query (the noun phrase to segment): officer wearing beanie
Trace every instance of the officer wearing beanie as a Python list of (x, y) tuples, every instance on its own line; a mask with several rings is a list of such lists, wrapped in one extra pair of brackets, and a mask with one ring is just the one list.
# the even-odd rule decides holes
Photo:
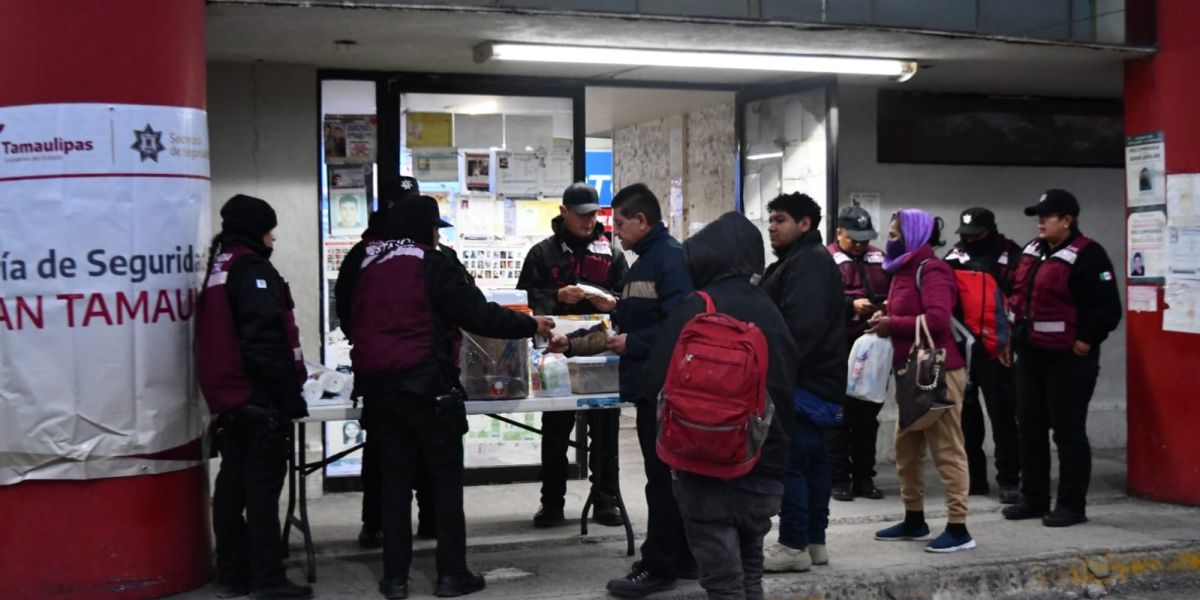
[(287, 581), (283, 564), (285, 548), (280, 532), (278, 505), (292, 443), (292, 419), (308, 415), (300, 391), (306, 375), (289, 287), (269, 261), (275, 239), (276, 214), (265, 200), (238, 194), (221, 207), (222, 228), (210, 248), (208, 268), (198, 301), (196, 319), (196, 364), (198, 381), (211, 411), (217, 415), (217, 448), (222, 458), (213, 493), (213, 524), (216, 541), (218, 597), (234, 597), (253, 592), (257, 598), (311, 598), (312, 588)]
[[(1112, 263), (1102, 246), (1079, 231), (1080, 206), (1074, 196), (1065, 190), (1051, 189), (1043, 194), (1038, 203), (1025, 209), (1026, 216), (1037, 216), (1038, 236), (1025, 246), (1017, 270), (1014, 291), (1008, 301), (1017, 321), (1010, 359), (1006, 352), (1004, 359), (1015, 364), (1021, 461), (1022, 500), (1004, 509), (1003, 514), (1009, 520), (1040, 518), (1046, 527), (1064, 527), (1086, 522), (1086, 498), (1091, 472), (1091, 451), (1086, 431), (1088, 408), (1098, 376), (1101, 344), (1119, 323), (1123, 312)], [(1060, 467), (1056, 506), (1050, 512), (1050, 430), (1058, 450)]]
[(1011, 339), (1011, 326), (1007, 314), (1006, 296), (1011, 293), (1022, 248), (998, 231), (994, 213), (984, 207), (971, 207), (960, 214), (957, 232), (961, 240), (946, 254), (945, 260), (955, 272), (959, 300), (954, 310), (955, 316), (974, 337), (974, 343), (967, 355), (968, 375), (962, 410), (962, 427), (968, 462), (970, 495), (988, 495), (990, 490), (986, 457), (983, 448), (985, 434), (983, 410), (979, 392), (984, 396), (995, 448), (995, 461), (1000, 504), (1014, 504), (1020, 501), (1020, 468), (1014, 375), (1012, 369), (1001, 362), (1001, 354)]
[[(611, 298), (590, 297), (579, 284), (586, 284), (613, 294), (628, 273), (628, 266), (623, 253), (614, 246), (596, 218), (600, 206), (597, 191), (586, 183), (576, 182), (563, 192), (560, 214), (550, 222), (553, 234), (530, 249), (525, 259), (517, 288), (528, 292), (530, 306), (537, 315), (591, 315), (609, 312), (616, 306)], [(574, 411), (542, 412), (543, 438), (541, 456), (541, 507), (532, 519), (535, 527), (545, 528), (563, 523), (566, 486), (568, 475), (567, 442), (576, 420)], [(590, 466), (595, 502), (594, 520), (608, 526), (623, 525), (623, 520), (616, 503), (618, 468), (617, 460), (619, 423), (619, 409), (587, 411), (585, 423), (595, 451), (590, 454)]]
[(389, 210), (379, 238), (367, 242), (363, 258), (344, 267), (355, 272), (352, 291), (338, 301), (351, 307), (353, 348), (351, 354), (355, 375), (355, 394), (362, 394), (371, 422), (367, 442), (378, 460), (382, 485), (383, 576), (378, 588), (386, 598), (406, 598), (412, 557), (411, 494), (419, 469), (428, 469), (437, 510), (437, 596), (457, 596), (482, 590), (485, 580), (467, 569), (465, 522), (463, 507), (463, 435), (468, 429), (452, 353), (454, 347), (449, 333), (455, 326), (486, 337), (518, 339), (539, 334), (549, 337), (553, 322), (549, 318), (528, 316), (488, 302), (452, 258), (438, 250), (439, 228), (450, 225), (441, 219), (434, 198), (420, 196), (395, 203)]

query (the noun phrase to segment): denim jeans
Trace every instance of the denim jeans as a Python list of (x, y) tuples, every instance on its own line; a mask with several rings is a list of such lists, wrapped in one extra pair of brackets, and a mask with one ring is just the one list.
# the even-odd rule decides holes
[(781, 544), (796, 549), (805, 549), (810, 543), (825, 544), (825, 534), (828, 524), (829, 506), (832, 485), (830, 465), (827, 458), (824, 442), (824, 432), (802, 417), (798, 417), (792, 430), (789, 467), (784, 480), (785, 489), (781, 507), (779, 540)]
[(771, 526), (770, 518), (779, 511), (780, 499), (778, 495), (756, 493), (737, 488), (723, 481), (687, 473), (676, 473), (673, 488), (683, 520), (689, 546), (697, 564), (701, 584), (710, 600), (761, 600), (763, 596), (762, 582), (763, 568), (763, 540)]

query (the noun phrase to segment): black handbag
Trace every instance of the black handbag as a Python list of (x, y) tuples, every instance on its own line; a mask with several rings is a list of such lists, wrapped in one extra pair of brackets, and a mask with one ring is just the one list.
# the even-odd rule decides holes
[(905, 368), (897, 373), (896, 397), (899, 409), (898, 422), (900, 431), (917, 431), (925, 429), (941, 417), (943, 411), (953, 408), (954, 403), (946, 398), (946, 351), (935, 347), (923, 314), (917, 317), (915, 337)]

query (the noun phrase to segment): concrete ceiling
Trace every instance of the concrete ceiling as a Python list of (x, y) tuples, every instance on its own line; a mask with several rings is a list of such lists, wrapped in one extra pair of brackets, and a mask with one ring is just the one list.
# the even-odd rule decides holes
[[(724, 93), (588, 88), (589, 133), (730, 101), (729, 87), (791, 82), (804, 76), (757, 71), (621, 67), (545, 63), (473, 62), (472, 48), (485, 41), (533, 42), (628, 47), (893, 57), (920, 61), (921, 71), (904, 85), (876, 78), (842, 77), (842, 81), (919, 90), (1066, 96), (1121, 96), (1123, 61), (1149, 54), (1148, 49), (1066, 45), (1048, 42), (989, 39), (960, 35), (792, 24), (754, 24), (483, 11), (276, 6), (212, 3), (207, 8), (207, 52), (210, 61), (302, 64), (324, 69), (469, 74), (583, 79), (604, 86), (650, 82), (727, 86)], [(354, 40), (354, 46), (338, 47), (335, 40)]]

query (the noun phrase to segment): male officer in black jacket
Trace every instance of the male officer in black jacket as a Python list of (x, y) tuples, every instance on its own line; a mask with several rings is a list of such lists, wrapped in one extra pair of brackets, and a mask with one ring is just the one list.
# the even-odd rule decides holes
[[(553, 234), (530, 249), (526, 257), (517, 287), (528, 292), (530, 306), (536, 315), (588, 315), (608, 312), (612, 307), (599, 308), (579, 284), (586, 284), (614, 294), (628, 271), (624, 254), (611, 243), (596, 215), (600, 207), (596, 190), (578, 181), (564, 190), (560, 215), (551, 221)], [(541, 507), (533, 519), (535, 527), (550, 527), (564, 522), (564, 499), (566, 491), (568, 438), (576, 420), (576, 411), (542, 412), (543, 439), (541, 453)], [(591, 481), (596, 490), (594, 520), (609, 526), (623, 525), (623, 521), (615, 502), (618, 472), (617, 459), (619, 424), (619, 409), (586, 411), (587, 431), (595, 451), (590, 453)]]
[[(685, 259), (695, 287), (710, 295), (717, 312), (757, 325), (766, 339), (769, 353), (766, 389), (775, 410), (759, 461), (747, 475), (726, 481), (684, 472), (675, 472), (674, 491), (685, 525), (688, 541), (698, 565), (701, 584), (711, 597), (762, 598), (763, 539), (771, 526), (770, 518), (779, 511), (789, 457), (789, 431), (793, 418), (792, 392), (797, 350), (782, 316), (767, 294), (751, 282), (763, 270), (764, 260), (761, 232), (741, 214), (731, 211), (700, 231), (683, 244)], [(675, 309), (661, 329), (646, 366), (647, 389), (662, 388), (676, 343), (687, 321), (705, 310), (705, 302), (693, 293)]]
[[(769, 234), (772, 247), (779, 259), (767, 269), (761, 285), (783, 314), (797, 347), (795, 386), (797, 396), (812, 398), (814, 402), (841, 403), (846, 386), (845, 303), (839, 268), (823, 243), (819, 228), (822, 213), (814, 200), (805, 194), (793, 193), (777, 197), (768, 204), (770, 219)], [(814, 564), (826, 564), (825, 533), (831, 489), (831, 474), (821, 431), (797, 407), (797, 415), (791, 437), (791, 458), (781, 510), (779, 543), (766, 548), (765, 567), (767, 571), (806, 571)]]

